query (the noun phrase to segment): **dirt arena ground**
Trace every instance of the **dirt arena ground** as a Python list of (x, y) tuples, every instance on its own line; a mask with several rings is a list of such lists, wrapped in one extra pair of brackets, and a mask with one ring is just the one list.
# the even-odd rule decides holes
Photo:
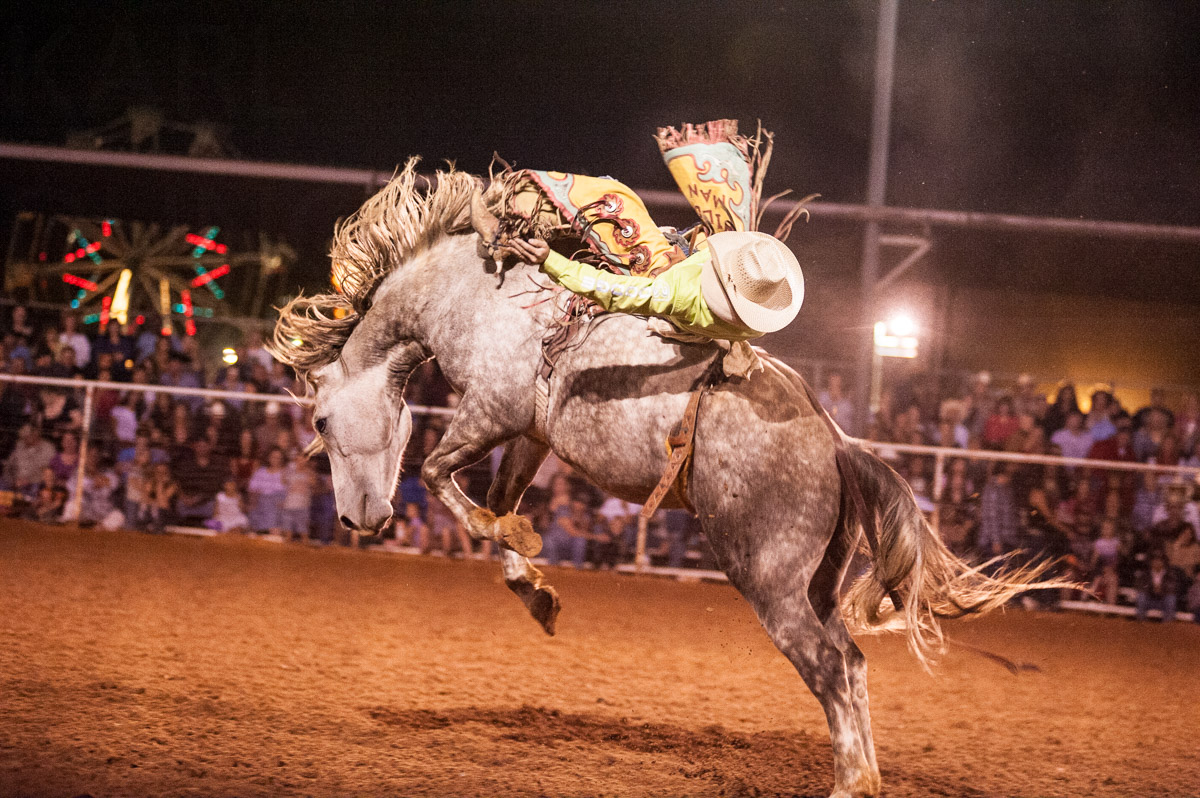
[[(200, 539), (74, 530), (5, 522), (0, 528), (0, 795), (9, 796), (477, 795), (482, 796), (823, 796), (831, 785), (831, 756), (821, 710), (736, 593), (726, 586), (551, 569), (565, 604), (557, 638), (546, 638), (500, 581), (498, 565), (280, 545), (244, 539)], [(1041, 666), (1041, 672), (1015, 676), (970, 653), (951, 651), (932, 677), (921, 670), (896, 637), (866, 637), (876, 733), (886, 796), (1180, 796), (1200, 794), (1199, 626), (1142, 625), (1103, 617), (1016, 613), (952, 625), (953, 636)]]

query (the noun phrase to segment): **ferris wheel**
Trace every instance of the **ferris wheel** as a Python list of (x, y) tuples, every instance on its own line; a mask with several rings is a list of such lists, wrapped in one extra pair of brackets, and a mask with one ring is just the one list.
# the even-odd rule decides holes
[[(81, 312), (85, 324), (98, 324), (103, 331), (110, 323), (142, 325), (156, 318), (162, 335), (196, 335), (196, 319), (241, 315), (256, 315), (261, 311), (268, 277), (284, 270), (296, 258), (295, 251), (284, 242), (259, 234), (257, 247), (237, 250), (221, 240), (221, 228), (215, 225), (195, 228), (109, 219), (91, 219), (58, 215), (20, 214), (16, 223), (5, 276), (6, 292), (25, 287), (35, 298), (64, 301)], [(250, 296), (229, 302), (230, 282), (249, 289)], [(15, 257), (19, 243), (27, 255)]]

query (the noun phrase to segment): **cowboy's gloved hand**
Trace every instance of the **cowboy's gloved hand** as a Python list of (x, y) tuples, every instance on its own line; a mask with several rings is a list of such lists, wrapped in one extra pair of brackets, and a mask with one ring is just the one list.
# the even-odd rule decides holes
[(500, 247), (501, 251), (511, 254), (519, 260), (529, 263), (539, 265), (545, 262), (550, 250), (548, 243), (540, 238), (523, 239), (515, 237), (510, 237)]

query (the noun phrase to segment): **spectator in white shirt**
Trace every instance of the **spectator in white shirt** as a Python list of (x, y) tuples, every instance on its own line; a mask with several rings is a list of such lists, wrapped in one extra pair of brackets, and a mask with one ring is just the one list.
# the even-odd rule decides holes
[(1084, 428), (1084, 418), (1082, 413), (1078, 411), (1073, 411), (1068, 414), (1066, 426), (1051, 435), (1051, 442), (1059, 447), (1064, 457), (1081, 458), (1086, 457), (1094, 441), (1089, 431)]
[(114, 407), (110, 413), (114, 426), (115, 435), (118, 441), (124, 443), (133, 443), (136, 438), (138, 425), (141, 397), (138, 392), (126, 392), (119, 404)]
[(77, 369), (83, 369), (91, 361), (91, 345), (88, 337), (77, 330), (78, 321), (76, 316), (68, 313), (63, 315), (62, 320), (63, 328), (59, 335), (59, 344), (70, 346), (74, 353), (74, 364)]
[(836, 372), (830, 372), (827, 377), (827, 388), (819, 394), (818, 401), (843, 430), (853, 430), (854, 417), (853, 405), (843, 392), (843, 379), (841, 374)]
[(8, 487), (24, 493), (37, 484), (41, 480), (43, 469), (49, 466), (56, 453), (55, 446), (42, 438), (34, 425), (27, 424), (21, 427), (16, 445), (5, 462), (3, 470), (3, 482)]

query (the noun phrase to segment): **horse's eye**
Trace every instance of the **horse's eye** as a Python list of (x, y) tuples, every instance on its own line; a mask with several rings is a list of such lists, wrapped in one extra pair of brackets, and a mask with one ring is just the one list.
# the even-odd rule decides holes
[(316, 419), (314, 423), (314, 427), (319, 434), (324, 434), (327, 428), (327, 422), (326, 418), (322, 417), (323, 418)]

